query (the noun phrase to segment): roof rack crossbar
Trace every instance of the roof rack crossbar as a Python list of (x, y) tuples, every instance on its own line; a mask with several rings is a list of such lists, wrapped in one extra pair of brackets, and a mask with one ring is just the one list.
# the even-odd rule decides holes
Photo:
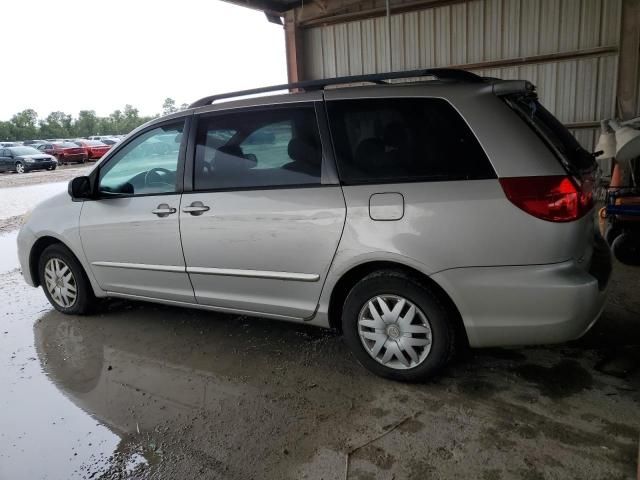
[(473, 73), (464, 70), (444, 68), (437, 68), (433, 69), (425, 69), (350, 76), (344, 76), (326, 79), (304, 81), (263, 87), (213, 95), (202, 98), (191, 104), (190, 109), (208, 105), (218, 100), (236, 97), (252, 95), (283, 90), (301, 89), (306, 91), (321, 90), (328, 86), (355, 83), (371, 83), (380, 84), (387, 80), (423, 77), (434, 77), (438, 79), (474, 83), (480, 83), (485, 82), (483, 78)]

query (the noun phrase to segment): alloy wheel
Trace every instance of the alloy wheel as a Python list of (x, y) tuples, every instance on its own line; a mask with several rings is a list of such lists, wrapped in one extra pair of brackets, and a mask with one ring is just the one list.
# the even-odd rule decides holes
[(25, 171), (24, 165), (21, 163), (16, 163), (16, 172), (22, 174), (20, 173), (24, 173)]
[(69, 308), (73, 306), (77, 298), (77, 285), (76, 280), (69, 266), (63, 260), (54, 257), (48, 260), (45, 266), (44, 271), (46, 288), (54, 302), (59, 306), (65, 308)]
[(409, 300), (400, 296), (384, 294), (374, 297), (365, 303), (360, 312), (358, 319), (358, 331), (361, 341), (369, 355), (382, 365), (394, 369), (400, 370), (413, 368), (423, 363), (431, 351), (432, 339), (432, 331), (428, 319), (418, 306)]

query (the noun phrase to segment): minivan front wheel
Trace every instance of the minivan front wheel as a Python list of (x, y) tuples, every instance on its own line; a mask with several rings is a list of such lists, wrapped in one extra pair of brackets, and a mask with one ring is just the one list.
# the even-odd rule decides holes
[(422, 381), (436, 374), (452, 356), (454, 344), (454, 328), (447, 309), (425, 284), (412, 277), (396, 271), (381, 271), (372, 273), (358, 282), (347, 296), (343, 309), (342, 323), (345, 339), (360, 362), (374, 373), (387, 378), (404, 381)]
[(64, 246), (60, 244), (54, 244), (46, 248), (40, 256), (38, 267), (39, 278), (46, 296), (49, 301), (56, 310), (68, 314), (85, 314), (91, 311), (96, 301), (92, 288), (81, 265), (71, 252)]

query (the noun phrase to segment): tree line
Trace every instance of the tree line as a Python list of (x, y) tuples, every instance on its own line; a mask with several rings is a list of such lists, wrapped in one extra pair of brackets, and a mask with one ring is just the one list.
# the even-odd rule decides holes
[[(105, 117), (99, 117), (94, 110), (81, 110), (77, 117), (60, 111), (51, 112), (47, 117), (41, 119), (34, 109), (26, 109), (13, 115), (9, 121), (0, 121), (0, 140), (11, 141), (56, 138), (70, 138), (85, 137), (93, 135), (113, 135), (126, 134), (146, 122), (159, 116), (141, 116), (138, 109), (126, 104), (123, 110), (117, 109)], [(162, 107), (162, 116), (171, 113), (187, 108), (186, 103), (178, 107), (172, 98), (166, 98)]]

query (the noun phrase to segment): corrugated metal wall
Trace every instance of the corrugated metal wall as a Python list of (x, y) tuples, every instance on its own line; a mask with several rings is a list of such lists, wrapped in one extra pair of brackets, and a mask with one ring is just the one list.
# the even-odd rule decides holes
[[(391, 63), (388, 51), (386, 18), (380, 17), (333, 25), (307, 28), (303, 30), (304, 61), (303, 72), (308, 79), (408, 69), (473, 64), (541, 55), (572, 52), (599, 47), (618, 47), (620, 35), (621, 0), (474, 0), (466, 2), (395, 15), (391, 15)], [(542, 101), (564, 123), (591, 122), (614, 116), (618, 55), (614, 52), (598, 56), (491, 69), (475, 69), (479, 74), (504, 78), (525, 78), (537, 85)], [(578, 129), (573, 132), (587, 148), (592, 148), (597, 137), (596, 129)]]

